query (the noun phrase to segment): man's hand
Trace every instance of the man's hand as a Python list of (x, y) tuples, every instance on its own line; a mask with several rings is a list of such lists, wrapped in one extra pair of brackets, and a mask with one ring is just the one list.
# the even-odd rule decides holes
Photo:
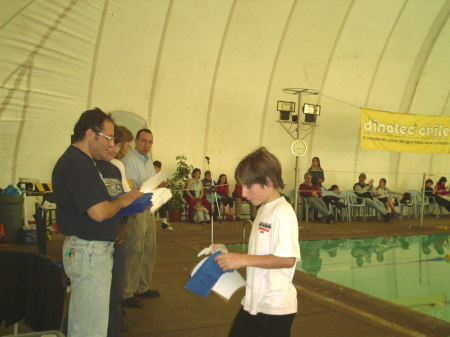
[(120, 195), (115, 199), (110, 201), (104, 201), (94, 205), (87, 210), (87, 213), (92, 220), (99, 222), (101, 222), (114, 216), (118, 213), (120, 209), (129, 205), (135, 200), (143, 195), (143, 193), (136, 190), (131, 191)]
[(136, 190), (132, 190), (132, 191), (125, 193), (124, 193), (117, 197), (117, 201), (118, 200), (121, 202), (122, 206), (122, 208), (127, 206), (129, 205), (138, 198), (144, 195), (143, 194), (143, 193)]
[(247, 254), (231, 253), (223, 253), (215, 257), (215, 260), (221, 268), (225, 271), (229, 270), (238, 269), (246, 266), (246, 262)]

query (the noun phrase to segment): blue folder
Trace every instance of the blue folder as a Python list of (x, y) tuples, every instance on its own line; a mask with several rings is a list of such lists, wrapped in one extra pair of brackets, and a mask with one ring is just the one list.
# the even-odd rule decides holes
[(137, 198), (133, 203), (128, 206), (121, 209), (118, 213), (119, 216), (127, 216), (143, 212), (145, 210), (149, 207), (153, 205), (151, 200), (152, 196), (152, 193), (146, 193), (141, 197)]
[[(219, 251), (209, 257), (200, 267), (193, 276), (189, 279), (185, 285), (185, 288), (198, 295), (205, 298), (208, 296), (212, 289), (219, 279), (225, 272), (220, 267), (214, 259), (217, 255), (222, 253)], [(226, 271), (227, 272), (231, 272), (234, 270)]]

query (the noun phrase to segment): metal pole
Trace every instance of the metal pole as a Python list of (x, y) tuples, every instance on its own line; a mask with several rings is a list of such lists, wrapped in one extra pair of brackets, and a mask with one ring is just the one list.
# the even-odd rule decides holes
[[(302, 101), (302, 94), (309, 95), (315, 95), (319, 94), (319, 91), (313, 89), (299, 88), (284, 88), (283, 92), (290, 94), (298, 95), (298, 100), (297, 109), (298, 113), (297, 126), (297, 132), (295, 140), (300, 140), (300, 128), (302, 123), (300, 117), (301, 117)], [(299, 178), (300, 160), (299, 156), (296, 156), (295, 166), (294, 187), (294, 208), (296, 215), (298, 208), (298, 190)], [(282, 124), (280, 124), (288, 133), (293, 139), (294, 137), (290, 131), (285, 128)]]
[(423, 218), (424, 212), (425, 194), (425, 181), (426, 173), (423, 173), (423, 177), (422, 194), (421, 212), (420, 222), (420, 226), (423, 227)]
[[(299, 156), (296, 156), (294, 183), (294, 209), (296, 216), (298, 213), (298, 187), (299, 183), (298, 181), (299, 176), (300, 160)], [(300, 138), (300, 128), (301, 106), (301, 100), (302, 92), (298, 92), (298, 103), (297, 108), (298, 112), (297, 125), (297, 135), (296, 139), (299, 140)]]

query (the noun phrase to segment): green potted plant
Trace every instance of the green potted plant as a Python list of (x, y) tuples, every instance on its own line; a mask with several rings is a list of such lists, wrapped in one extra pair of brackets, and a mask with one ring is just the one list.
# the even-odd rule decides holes
[(169, 183), (168, 187), (169, 187), (172, 193), (172, 198), (168, 202), (169, 213), (169, 217), (171, 221), (180, 221), (183, 209), (184, 197), (183, 199), (186, 184), (190, 177), (194, 166), (187, 164), (187, 158), (183, 155), (176, 156), (177, 164), (176, 169), (172, 177), (168, 179)]

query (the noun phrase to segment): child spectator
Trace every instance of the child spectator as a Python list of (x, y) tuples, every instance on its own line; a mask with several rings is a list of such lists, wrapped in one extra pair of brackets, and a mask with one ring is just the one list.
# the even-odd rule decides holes
[(194, 221), (196, 223), (208, 223), (210, 220), (209, 212), (207, 208), (202, 205), (202, 200), (201, 198), (197, 198), (196, 197), (195, 202), (193, 209)]
[(432, 197), (434, 197), (434, 188), (432, 186), (434, 183), (432, 179), (427, 179), (425, 182), (425, 196)]
[(385, 178), (381, 178), (379, 181), (379, 185), (378, 187), (374, 189), (374, 194), (377, 199), (383, 203), (387, 211), (391, 210), (391, 214), (394, 216), (398, 216), (399, 214), (395, 209), (390, 194), (396, 194), (400, 196), (402, 195), (402, 194), (395, 192), (392, 191), (385, 186), (387, 182)]
[(235, 172), (235, 178), (243, 187), (243, 196), (255, 206), (261, 205), (252, 226), (247, 254), (233, 253), (220, 254), (214, 258), (224, 271), (247, 267), (246, 293), (242, 301), (242, 306), (234, 321), (229, 334), (230, 337), (259, 335), (263, 330), (265, 336), (288, 337), (297, 309), (297, 292), (292, 282), (295, 271), (296, 262), (300, 260), (300, 253), (298, 237), (298, 224), (295, 212), (292, 207), (280, 194), (279, 190), (284, 187), (281, 165), (278, 159), (264, 148), (260, 148), (245, 157), (238, 165)]

